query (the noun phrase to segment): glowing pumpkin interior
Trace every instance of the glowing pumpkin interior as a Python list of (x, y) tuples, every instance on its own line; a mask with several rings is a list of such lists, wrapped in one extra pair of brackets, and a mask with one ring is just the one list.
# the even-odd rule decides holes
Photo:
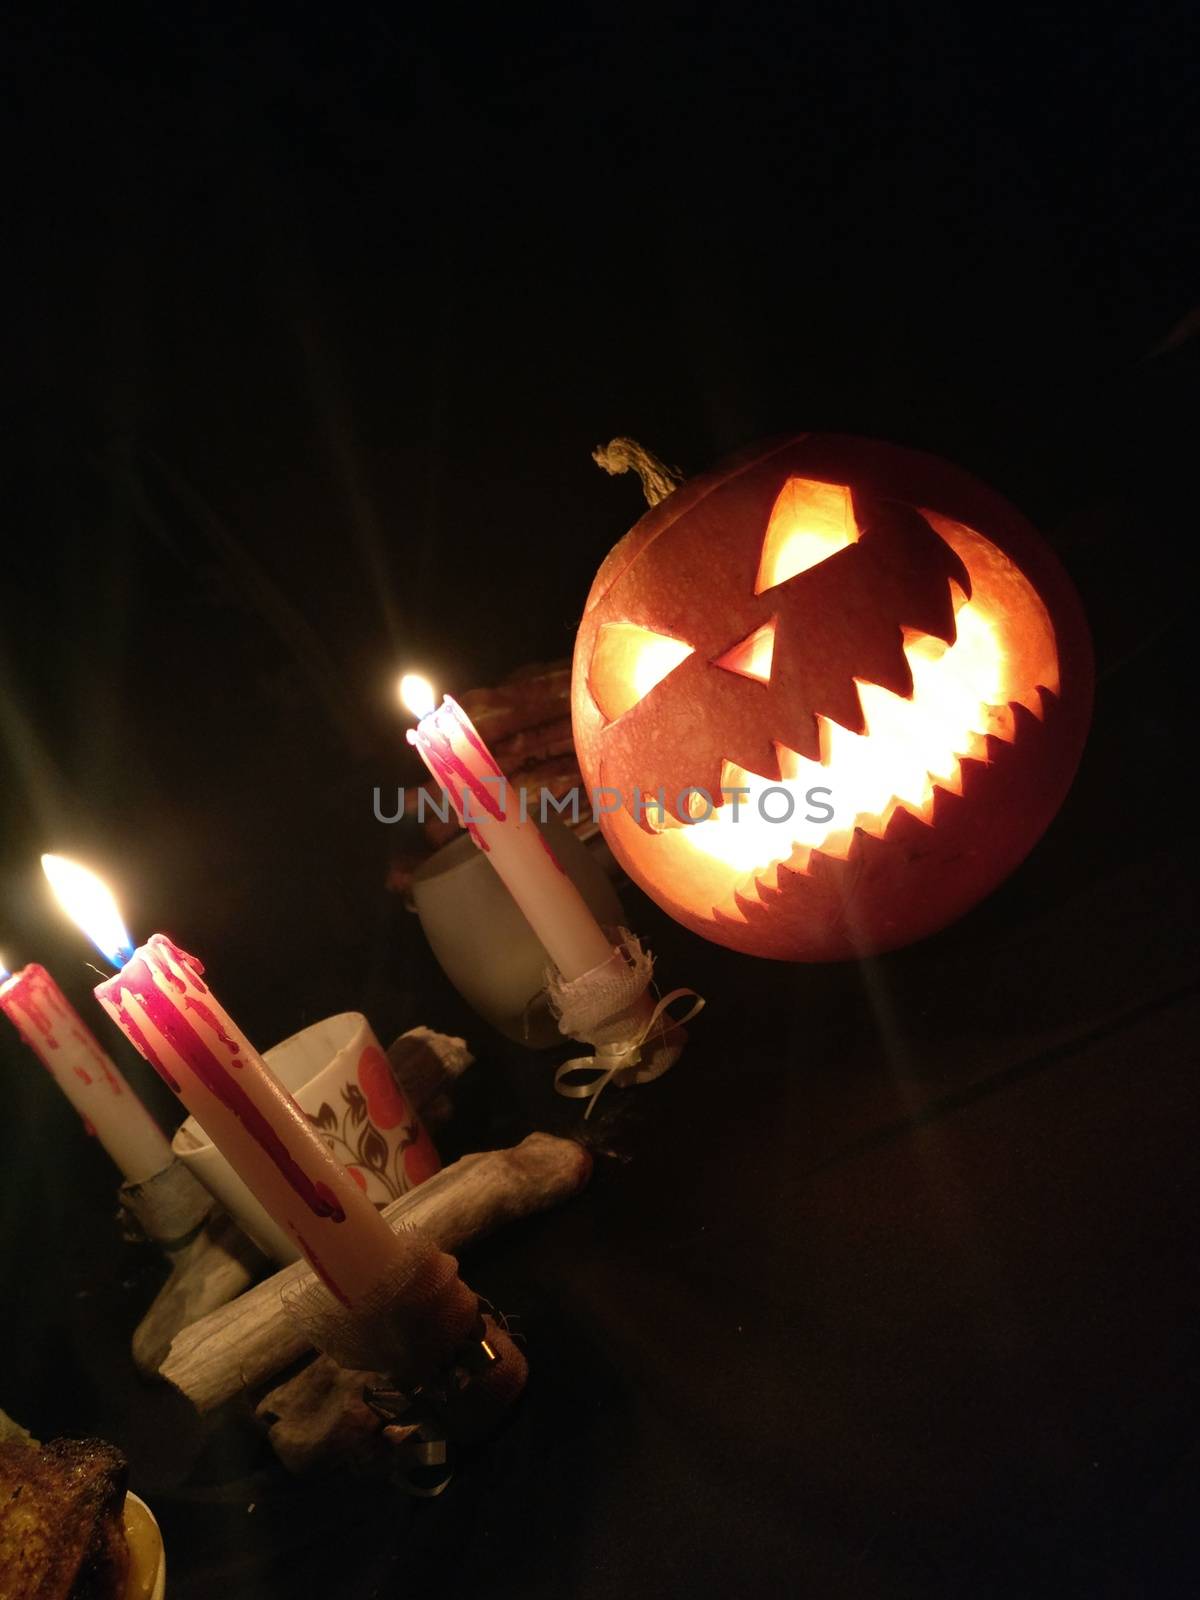
[[(919, 514), (957, 560), (949, 584), (953, 619), (936, 634), (903, 625), (899, 632), (905, 667), (886, 673), (891, 685), (853, 676), (855, 696), (832, 714), (815, 714), (815, 747), (803, 752), (773, 738), (775, 772), (757, 770), (728, 756), (722, 761), (720, 789), (749, 791), (739, 798), (692, 795), (682, 816), (648, 806), (639, 824), (657, 835), (658, 880), (687, 885), (688, 902), (734, 920), (744, 914), (746, 896), (768, 897), (784, 864), (791, 873), (807, 871), (813, 853), (845, 859), (858, 832), (882, 837), (900, 808), (930, 823), (940, 791), (960, 793), (963, 760), (987, 761), (989, 740), (1012, 741), (1017, 706), (1041, 719), (1044, 693), (1059, 694), (1059, 665), (1052, 619), (1033, 585), (1004, 553), (974, 529), (923, 507)], [(754, 592), (769, 605), (773, 592), (834, 558), (861, 539), (851, 491), (845, 485), (792, 475), (776, 498), (763, 537)], [(669, 694), (671, 678), (695, 653), (695, 644), (627, 619), (601, 623), (588, 669), (588, 690), (607, 728), (614, 728), (652, 694)], [(707, 657), (711, 665), (770, 691), (776, 647), (777, 615)], [(794, 805), (787, 825), (762, 819), (759, 802), (768, 789), (790, 791)], [(772, 816), (787, 812), (787, 801), (776, 793), (762, 802)], [(814, 789), (823, 795), (815, 804), (805, 798)]]

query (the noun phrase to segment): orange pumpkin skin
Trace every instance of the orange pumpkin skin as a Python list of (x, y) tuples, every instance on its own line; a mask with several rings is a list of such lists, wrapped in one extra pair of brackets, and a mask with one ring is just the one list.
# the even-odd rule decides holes
[[(904, 945), (944, 927), (994, 889), (1024, 858), (1056, 814), (1073, 779), (1090, 719), (1093, 684), (1092, 646), (1077, 594), (1057, 560), (1022, 516), (999, 495), (953, 465), (900, 447), (845, 436), (808, 435), (756, 447), (682, 486), (644, 516), (606, 558), (592, 586), (576, 641), (572, 694), (575, 743), (588, 792), (604, 791), (602, 830), (633, 881), (685, 926), (732, 949), (777, 959), (815, 961), (855, 958)], [(833, 792), (812, 802), (805, 823), (762, 825), (753, 804), (766, 784), (805, 796), (816, 782)], [(716, 814), (691, 823), (684, 790), (693, 785), (719, 801), (722, 785), (752, 789), (735, 824), (728, 799)], [(661, 790), (667, 807), (635, 814), (634, 798)]]

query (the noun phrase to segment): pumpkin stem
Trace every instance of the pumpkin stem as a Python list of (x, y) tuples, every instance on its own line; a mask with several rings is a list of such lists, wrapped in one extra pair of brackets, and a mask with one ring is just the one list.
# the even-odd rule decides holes
[(594, 461), (611, 475), (623, 474), (632, 468), (640, 477), (646, 502), (652, 507), (668, 497), (683, 480), (683, 474), (677, 469), (670, 468), (631, 438), (619, 437), (611, 440), (607, 446), (598, 446), (593, 452)]

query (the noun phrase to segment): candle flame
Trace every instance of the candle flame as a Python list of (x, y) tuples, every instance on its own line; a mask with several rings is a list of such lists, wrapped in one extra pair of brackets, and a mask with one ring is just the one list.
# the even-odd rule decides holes
[(0, 955), (0, 983), (8, 979), (11, 975), (10, 971), (7, 967), (3, 955)]
[(435, 709), (437, 700), (432, 684), (422, 675), (410, 672), (403, 675), (399, 684), (399, 694), (403, 703), (410, 713), (420, 719), (427, 715)]
[(123, 967), (133, 953), (133, 944), (111, 891), (98, 876), (82, 865), (52, 854), (42, 854), (41, 864), (60, 906), (114, 967)]

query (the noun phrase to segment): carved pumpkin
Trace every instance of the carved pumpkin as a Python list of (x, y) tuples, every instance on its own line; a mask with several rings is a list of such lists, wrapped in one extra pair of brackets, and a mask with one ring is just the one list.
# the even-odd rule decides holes
[(587, 602), (574, 657), (573, 720), (581, 770), (590, 791), (602, 791), (603, 832), (630, 876), (679, 921), (718, 942), (748, 953), (800, 961), (845, 958), (896, 947), (937, 930), (985, 896), (1023, 859), (1054, 816), (1072, 780), (1091, 715), (1091, 647), (1077, 596), (1054, 556), (1011, 505), (960, 470), (916, 452), (842, 436), (805, 436), (755, 449), (680, 487), (648, 512), (605, 559)]

